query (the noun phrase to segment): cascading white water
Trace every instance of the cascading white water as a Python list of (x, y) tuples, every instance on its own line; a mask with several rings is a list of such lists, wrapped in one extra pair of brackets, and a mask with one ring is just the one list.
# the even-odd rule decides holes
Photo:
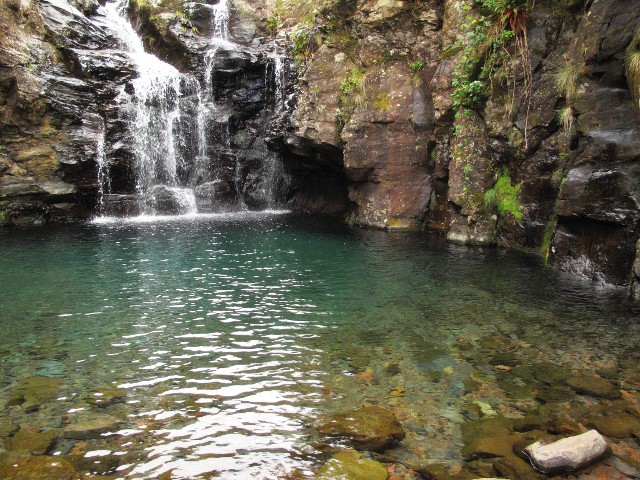
[(229, 37), (229, 0), (220, 0), (218, 3), (212, 6), (212, 38), (215, 39), (227, 40)]
[(276, 112), (280, 112), (284, 107), (284, 97), (285, 77), (284, 62), (283, 57), (279, 55), (274, 55), (274, 73), (275, 95), (275, 108)]
[[(195, 78), (183, 75), (175, 68), (145, 51), (142, 41), (126, 18), (127, 0), (117, 0), (99, 8), (107, 23), (120, 43), (122, 49), (127, 52), (136, 66), (138, 77), (132, 80), (133, 93), (121, 92), (119, 99), (121, 108), (130, 127), (135, 159), (136, 189), (141, 201), (141, 212), (147, 214), (156, 213), (154, 194), (154, 186), (163, 185), (177, 191), (191, 186), (183, 173), (188, 170), (193, 156), (207, 158), (205, 123), (198, 115), (193, 118), (185, 112), (184, 97), (195, 98), (198, 103), (201, 97), (199, 84)], [(189, 149), (183, 146), (195, 143), (197, 147)], [(184, 137), (190, 135), (195, 138), (185, 141)], [(176, 198), (175, 203), (180, 206), (180, 199)]]
[[(230, 114), (228, 105), (216, 105), (217, 90), (215, 80), (216, 57), (219, 53), (245, 49), (232, 41), (230, 34), (230, 0), (220, 0), (218, 4), (211, 6), (211, 35), (204, 61), (204, 79), (201, 85), (194, 76), (181, 74), (177, 69), (145, 51), (142, 41), (126, 17), (129, 0), (112, 0), (98, 9), (104, 18), (103, 22), (111, 29), (122, 50), (128, 54), (136, 68), (138, 75), (127, 86), (123, 86), (118, 98), (120, 111), (128, 126), (133, 149), (136, 196), (141, 215), (188, 214), (197, 212), (199, 206), (206, 211), (225, 209), (223, 202), (235, 191), (230, 203), (243, 210), (247, 208), (245, 203), (247, 170), (232, 148), (229, 119)], [(258, 171), (261, 178), (257, 185), (268, 207), (274, 207), (283, 171), (281, 160), (274, 154), (266, 154)], [(285, 65), (283, 56), (271, 56), (266, 84), (275, 85), (271, 114), (280, 114), (284, 109)], [(98, 170), (100, 210), (103, 215), (102, 201), (111, 191), (109, 181), (109, 164), (104, 154), (104, 138), (99, 146)]]
[(105, 195), (111, 194), (111, 188), (110, 165), (106, 156), (105, 148), (106, 138), (106, 128), (103, 120), (100, 127), (99, 136), (96, 143), (96, 153), (95, 157), (98, 169), (98, 209), (101, 214), (104, 208), (104, 201)]

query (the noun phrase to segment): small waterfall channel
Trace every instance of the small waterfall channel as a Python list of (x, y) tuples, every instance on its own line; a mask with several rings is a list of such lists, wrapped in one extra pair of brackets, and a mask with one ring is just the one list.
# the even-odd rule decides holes
[[(107, 3), (99, 9), (122, 50), (132, 59), (138, 76), (122, 87), (118, 100), (119, 109), (130, 133), (135, 181), (136, 213), (144, 216), (165, 215), (188, 215), (197, 213), (247, 209), (243, 196), (243, 177), (242, 166), (233, 151), (229, 124), (230, 112), (215, 103), (215, 69), (218, 52), (222, 49), (242, 48), (230, 41), (229, 13), (229, 0), (222, 0), (211, 8), (211, 35), (204, 57), (204, 73), (200, 82), (196, 77), (197, 72), (185, 74), (146, 51), (141, 38), (132, 26), (127, 16), (129, 0), (117, 0)], [(267, 152), (256, 170), (262, 178), (258, 183), (266, 209), (278, 206), (278, 184), (284, 174), (281, 161), (275, 152)], [(268, 62), (274, 66), (265, 69), (274, 79), (265, 79), (265, 85), (274, 84), (272, 116), (282, 113), (284, 102), (284, 74), (282, 57), (271, 53)], [(98, 177), (101, 215), (108, 211), (108, 203), (102, 200), (111, 194), (110, 165), (102, 137), (98, 150)], [(230, 205), (228, 201), (223, 205), (218, 199), (230, 189), (220, 177), (222, 156), (234, 158), (233, 187), (235, 197)]]

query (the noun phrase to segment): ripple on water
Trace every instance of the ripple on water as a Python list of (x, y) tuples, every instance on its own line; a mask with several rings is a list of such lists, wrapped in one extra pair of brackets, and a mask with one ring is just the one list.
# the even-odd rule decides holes
[[(222, 479), (273, 478), (295, 468), (310, 472), (324, 459), (312, 426), (320, 414), (356, 408), (366, 402), (383, 406), (397, 414), (409, 434), (392, 456), (405, 464), (430, 462), (463, 465), (461, 425), (477, 415), (516, 415), (540, 405), (541, 382), (533, 376), (511, 377), (495, 367), (498, 358), (512, 363), (500, 367), (511, 369), (549, 362), (571, 372), (596, 371), (629, 385), (640, 385), (636, 347), (638, 310), (623, 305), (617, 292), (596, 291), (590, 285), (543, 270), (535, 257), (497, 250), (463, 248), (420, 235), (351, 230), (320, 223), (309, 227), (282, 213), (260, 214), (245, 213), (184, 219), (100, 221), (83, 228), (57, 228), (0, 232), (4, 251), (0, 319), (4, 334), (0, 346), (0, 403), (6, 423), (0, 422), (0, 436), (12, 435), (19, 424), (56, 432), (58, 452), (83, 471), (117, 472), (121, 478), (154, 478), (168, 472), (175, 478), (192, 478), (218, 471)], [(63, 437), (66, 426), (90, 415), (108, 415), (118, 421), (117, 431), (94, 435), (80, 442)]]

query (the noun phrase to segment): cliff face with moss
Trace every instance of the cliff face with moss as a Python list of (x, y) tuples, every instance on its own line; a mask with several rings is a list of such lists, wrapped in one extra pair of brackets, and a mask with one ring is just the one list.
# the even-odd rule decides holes
[[(291, 157), (291, 164), (312, 169), (314, 157), (332, 158), (334, 169), (344, 175), (352, 223), (380, 227), (421, 227), (444, 234), (452, 241), (476, 244), (500, 244), (537, 251), (558, 268), (606, 283), (629, 285), (638, 280), (638, 257), (640, 126), (638, 88), (640, 10), (630, 2), (612, 0), (546, 2), (453, 0), (444, 2), (367, 1), (326, 4), (287, 32), (303, 58), (297, 105), (285, 149)], [(306, 25), (312, 49), (299, 49), (301, 25)], [(281, 20), (287, 16), (286, 4), (272, 14)]]
[[(305, 0), (233, 1), (231, 27), (233, 40), (251, 50), (227, 52), (219, 95), (228, 95), (228, 116), (235, 119), (231, 144), (249, 158), (277, 151), (291, 179), (287, 199), (291, 207), (303, 211), (344, 215), (351, 224), (383, 228), (422, 228), (444, 234), (452, 241), (477, 244), (499, 244), (537, 251), (555, 267), (599, 281), (628, 286), (640, 280), (640, 9), (624, 0), (443, 0), (328, 0), (309, 2)], [(95, 20), (96, 2), (78, 2), (66, 9), (64, 0), (10, 1), (0, 5), (0, 119), (0, 222), (9, 223), (77, 219), (92, 213), (97, 190), (96, 153), (100, 133), (106, 128), (108, 144), (125, 190), (128, 166), (127, 137), (113, 104), (115, 88), (135, 75), (124, 58), (99, 56), (112, 42)], [(148, 49), (183, 71), (202, 70), (203, 46), (212, 24), (207, 3), (166, 1), (131, 3), (130, 16)], [(259, 107), (267, 63), (258, 51), (270, 45), (286, 45), (298, 74), (289, 76), (288, 97), (278, 122), (266, 122)]]

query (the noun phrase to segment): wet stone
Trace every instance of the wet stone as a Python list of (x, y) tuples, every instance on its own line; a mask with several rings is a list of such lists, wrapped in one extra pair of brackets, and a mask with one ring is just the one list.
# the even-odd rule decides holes
[(550, 385), (561, 385), (565, 383), (571, 374), (564, 368), (556, 364), (546, 362), (531, 365), (534, 378), (538, 381)]
[(476, 438), (465, 444), (465, 446), (462, 451), (462, 455), (465, 460), (471, 460), (481, 458), (505, 457), (513, 455), (513, 446), (520, 438), (520, 434), (508, 434), (510, 435), (481, 437)]
[(326, 463), (322, 466), (314, 478), (322, 480), (334, 480), (338, 479), (345, 480), (387, 480), (387, 468), (382, 464), (368, 458), (363, 454), (358, 452), (351, 451), (337, 453)]
[(562, 403), (567, 402), (575, 398), (575, 392), (571, 389), (565, 386), (558, 385), (554, 385), (546, 388), (541, 388), (537, 393), (535, 397), (538, 400), (543, 403)]
[(84, 401), (92, 405), (102, 407), (106, 407), (115, 403), (122, 402), (126, 395), (126, 391), (118, 388), (106, 388), (93, 391), (88, 394), (84, 397)]
[(622, 439), (640, 435), (640, 419), (633, 415), (626, 413), (621, 413), (614, 415), (599, 417), (594, 420), (589, 424), (605, 436)]
[(67, 426), (64, 431), (64, 437), (70, 439), (84, 439), (99, 438), (104, 434), (116, 431), (120, 423), (118, 419), (109, 415), (99, 414), (94, 415), (82, 415), (77, 418), (76, 422)]
[(599, 377), (595, 377), (580, 375), (571, 377), (567, 380), (567, 384), (578, 393), (599, 398), (616, 399), (622, 397), (619, 389), (614, 383)]
[(49, 430), (41, 432), (36, 429), (26, 428), (22, 428), (6, 441), (4, 446), (10, 451), (22, 451), (40, 455), (45, 453), (48, 451), (56, 437), (56, 432), (53, 430)]
[(494, 469), (501, 475), (507, 478), (515, 478), (519, 480), (540, 480), (546, 477), (535, 471), (533, 467), (526, 461), (520, 458), (511, 455), (510, 457), (498, 459), (493, 464)]
[(521, 363), (516, 354), (511, 352), (504, 352), (493, 356), (489, 362), (493, 366), (506, 365), (504, 366), (515, 367)]
[(16, 387), (11, 392), (7, 406), (18, 405), (24, 406), (47, 402), (54, 400), (58, 394), (60, 389), (61, 383), (60, 379), (55, 377), (37, 376), (34, 376), (21, 379)]
[(8, 418), (0, 418), (0, 437), (7, 437), (11, 435), (13, 433), (18, 430), (18, 426), (12, 423), (10, 419)]
[(340, 437), (344, 438), (352, 447), (360, 450), (383, 451), (395, 445), (405, 437), (405, 432), (393, 413), (381, 407), (375, 406), (365, 406), (353, 411), (323, 416), (317, 429), (322, 435)]
[(81, 477), (71, 463), (60, 457), (48, 456), (35, 456), (26, 459), (20, 460), (5, 467), (0, 470), (0, 478), (16, 480), (80, 480)]

